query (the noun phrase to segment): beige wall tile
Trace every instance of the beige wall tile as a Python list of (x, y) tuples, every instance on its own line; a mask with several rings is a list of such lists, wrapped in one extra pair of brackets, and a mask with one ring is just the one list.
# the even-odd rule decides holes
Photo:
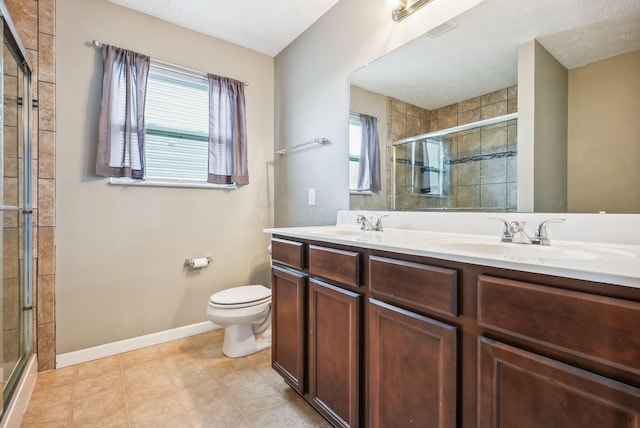
[(457, 115), (458, 113), (458, 103), (446, 106), (437, 109), (438, 120), (439, 119), (450, 116)]
[(37, 277), (37, 324), (55, 323), (55, 275), (42, 275)]
[(4, 107), (3, 120), (5, 126), (10, 126), (17, 127), (18, 121), (18, 114), (17, 116), (18, 108), (17, 103), (18, 85), (18, 81), (17, 77), (4, 74), (3, 78), (4, 88)]
[(458, 138), (458, 145), (457, 149), (458, 153), (458, 159), (466, 157), (479, 155), (481, 150), (480, 145), (480, 132), (477, 130), (466, 132), (467, 133), (461, 133)]
[(489, 159), (480, 161), (480, 184), (488, 184), (505, 183), (507, 174), (507, 158), (497, 158), (495, 159)]
[(517, 99), (509, 99), (507, 102), (507, 112), (508, 114), (515, 113), (518, 111)]
[(457, 174), (457, 182), (458, 186), (466, 186), (480, 184), (480, 175), (481, 171), (480, 166), (480, 162), (466, 162), (458, 165)]
[(391, 130), (392, 134), (398, 135), (401, 138), (405, 138), (407, 130), (407, 125), (406, 114), (394, 111), (392, 113), (392, 121)]
[(3, 332), (3, 339), (2, 354), (4, 362), (16, 362), (20, 356), (20, 331), (17, 327), (16, 329), (6, 330), (6, 328)]
[(39, 324), (38, 327), (37, 347), (39, 371), (51, 370), (51, 369), (55, 368), (55, 323), (48, 323), (46, 324)]
[(420, 120), (418, 117), (407, 115), (406, 120), (407, 131), (406, 132), (407, 137), (413, 136), (421, 134), (421, 125)]
[(19, 269), (19, 228), (5, 228), (3, 231), (3, 279), (18, 278), (20, 270)]
[(479, 109), (472, 109), (474, 110), (470, 110), (462, 112), (458, 115), (458, 124), (461, 125), (470, 123), (475, 122), (481, 120), (481, 110)]
[(453, 116), (440, 117), (438, 120), (438, 129), (445, 129), (457, 126), (458, 124), (458, 116), (456, 115), (451, 115)]
[(471, 185), (469, 186), (458, 186), (458, 207), (463, 208), (480, 207), (480, 185)]
[(477, 97), (462, 101), (458, 103), (458, 113), (466, 112), (468, 111), (477, 109), (481, 107), (482, 103), (482, 97)]
[(38, 98), (38, 72), (39, 68), (38, 59), (38, 50), (28, 49), (26, 51), (30, 63), (31, 69), (31, 83), (32, 99), (37, 100)]
[[(55, 226), (55, 179), (38, 179), (38, 189), (39, 193), (38, 200), (38, 207), (40, 211), (38, 222), (38, 226)], [(506, 134), (505, 136), (505, 144), (506, 142)]]
[(39, 47), (38, 68), (39, 72), (38, 79), (39, 81), (55, 83), (55, 37), (53, 36), (41, 33), (39, 37)]
[(28, 49), (37, 49), (37, 8), (38, 2), (34, 1), (8, 0), (4, 0), (8, 10), (14, 22), (24, 47)]
[(505, 101), (508, 99), (508, 89), (506, 88), (482, 96), (482, 106), (485, 106)]
[(55, 274), (55, 227), (39, 227), (38, 246), (38, 275), (46, 275)]
[(506, 183), (502, 183), (500, 184), (489, 184), (481, 186), (481, 207), (484, 208), (506, 207)]
[(420, 118), (424, 109), (421, 108), (410, 104), (406, 104), (406, 111), (407, 115), (412, 116), (416, 118)]
[(481, 132), (481, 154), (489, 154), (503, 152), (507, 150), (508, 146), (508, 139), (507, 126), (499, 126), (493, 127), (483, 128)]
[(514, 86), (507, 88), (508, 94), (508, 99), (517, 99), (518, 95), (518, 87), (519, 86), (515, 85)]
[(4, 128), (4, 154), (5, 158), (17, 158), (21, 157), (21, 152), (19, 152), (20, 145), (18, 139), (18, 135), (17, 128), (13, 126), (6, 126), (5, 124)]
[(391, 108), (392, 112), (406, 113), (407, 111), (407, 105), (405, 102), (392, 98), (391, 99)]
[(55, 132), (47, 131), (39, 131), (39, 157), (38, 170), (39, 178), (48, 178), (52, 179), (55, 178)]
[(40, 82), (38, 106), (39, 122), (39, 129), (42, 130), (55, 131), (55, 84), (44, 82)]
[(38, 0), (38, 31), (45, 34), (55, 35), (55, 0)]
[(20, 283), (19, 278), (4, 279), (2, 286), (2, 309), (3, 311), (2, 316), (3, 324), (2, 326), (4, 330), (17, 329), (20, 327), (20, 313), (21, 309), (20, 300)]
[(481, 119), (487, 119), (492, 118), (500, 116), (507, 114), (507, 101), (497, 103), (488, 105), (482, 108)]

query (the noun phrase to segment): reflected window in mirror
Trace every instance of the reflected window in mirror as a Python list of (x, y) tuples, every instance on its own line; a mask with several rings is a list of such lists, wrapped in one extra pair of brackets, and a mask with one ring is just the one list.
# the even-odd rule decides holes
[[(354, 166), (350, 170), (350, 177), (353, 177), (355, 171), (355, 180), (350, 179), (350, 189), (359, 193), (366, 192), (370, 194), (372, 192), (377, 192), (381, 190), (381, 180), (380, 147), (378, 131), (378, 118), (373, 116), (361, 113), (354, 113), (351, 120), (350, 133), (350, 164)], [(359, 129), (360, 137), (356, 136)]]
[(362, 138), (362, 127), (359, 114), (355, 113), (350, 113), (349, 130), (349, 189), (353, 192), (357, 192), (358, 184), (358, 177), (361, 154)]

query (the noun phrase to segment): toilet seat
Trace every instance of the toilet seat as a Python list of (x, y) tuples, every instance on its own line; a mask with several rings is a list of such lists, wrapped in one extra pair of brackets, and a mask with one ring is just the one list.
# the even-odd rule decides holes
[(249, 307), (269, 303), (271, 299), (271, 290), (261, 285), (249, 285), (247, 286), (233, 287), (213, 294), (210, 298), (209, 305), (218, 308), (225, 308), (229, 309)]

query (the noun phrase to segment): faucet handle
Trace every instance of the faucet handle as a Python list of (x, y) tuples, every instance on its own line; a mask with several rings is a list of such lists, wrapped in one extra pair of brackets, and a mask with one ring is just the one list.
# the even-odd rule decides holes
[(551, 245), (549, 240), (547, 231), (546, 226), (547, 223), (562, 223), (566, 220), (562, 218), (556, 218), (554, 219), (549, 219), (544, 221), (540, 223), (536, 229), (535, 236), (535, 241), (541, 245)]
[(511, 229), (511, 225), (508, 221), (501, 218), (495, 217), (491, 217), (488, 219), (493, 220), (501, 221), (504, 225), (502, 233), (501, 241), (504, 242), (511, 242), (512, 240), (513, 235)]
[(389, 217), (389, 215), (381, 215), (383, 216), (379, 216), (376, 223), (376, 228), (378, 231), (382, 231), (383, 229), (382, 223), (382, 219)]

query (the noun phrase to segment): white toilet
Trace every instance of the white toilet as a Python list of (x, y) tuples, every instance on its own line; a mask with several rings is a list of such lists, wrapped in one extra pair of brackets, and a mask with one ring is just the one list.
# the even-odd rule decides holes
[(271, 290), (261, 285), (246, 285), (223, 290), (212, 295), (208, 303), (207, 316), (210, 321), (225, 328), (223, 347), (223, 353), (229, 357), (239, 357), (251, 354), (271, 347)]

